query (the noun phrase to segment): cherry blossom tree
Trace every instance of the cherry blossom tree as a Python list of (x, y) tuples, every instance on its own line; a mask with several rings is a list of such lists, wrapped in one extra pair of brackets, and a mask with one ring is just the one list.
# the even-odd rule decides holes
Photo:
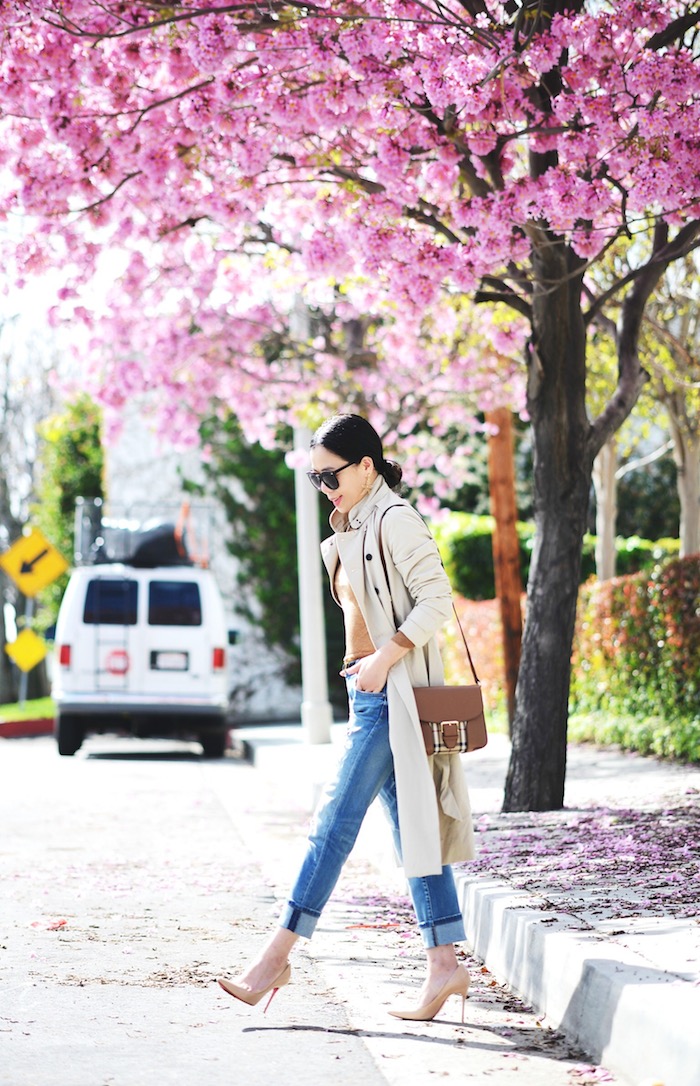
[[(269, 361), (262, 346), (302, 282), (312, 302), (331, 283), (347, 321), (389, 307), (377, 339), (387, 337), (371, 390), (381, 390), (398, 366), (415, 387), (432, 352), (427, 335), (466, 295), (485, 308), (507, 305), (530, 330), (523, 355), (533, 439), (536, 543), (531, 570), (505, 810), (555, 808), (563, 804), (570, 650), (593, 459), (633, 408), (645, 379), (637, 348), (645, 308), (663, 271), (694, 248), (700, 234), (700, 83), (696, 34), (700, 11), (694, 4), (652, 0), (383, 0), (207, 4), (79, 0), (63, 4), (16, 0), (2, 7), (2, 204), (7, 214), (32, 212), (42, 223), (13, 255), (24, 270), (61, 260), (66, 268), (66, 302), (111, 245), (131, 255), (109, 312), (110, 350), (101, 335), (94, 348), (109, 359), (102, 381), (128, 397), (146, 381), (166, 394), (170, 426), (184, 427), (188, 403), (214, 391), (236, 406), (246, 426), (268, 428), (280, 399), (289, 403), (289, 385), (326, 395), (341, 368), (337, 352), (316, 351), (314, 383), (278, 353)], [(586, 412), (587, 331), (614, 301), (620, 306), (616, 332), (619, 378), (612, 396), (593, 419)], [(618, 236), (649, 238), (629, 273), (600, 293), (587, 274)], [(274, 253), (288, 270), (286, 293), (256, 290)], [(470, 353), (446, 349), (443, 357), (459, 361), (455, 391), (470, 380)], [(246, 274), (236, 259), (252, 249), (258, 264)]]

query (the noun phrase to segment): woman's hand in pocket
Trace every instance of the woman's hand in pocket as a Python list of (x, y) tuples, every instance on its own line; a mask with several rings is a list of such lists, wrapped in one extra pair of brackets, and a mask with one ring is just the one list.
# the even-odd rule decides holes
[(365, 657), (346, 669), (345, 674), (356, 674), (356, 688), (362, 691), (378, 693), (382, 691), (387, 681), (387, 677), (391, 667), (406, 655), (409, 650), (392, 639), (369, 656)]
[(356, 676), (355, 690), (373, 693), (380, 693), (386, 684), (390, 664), (378, 651), (365, 657), (346, 668), (343, 674)]

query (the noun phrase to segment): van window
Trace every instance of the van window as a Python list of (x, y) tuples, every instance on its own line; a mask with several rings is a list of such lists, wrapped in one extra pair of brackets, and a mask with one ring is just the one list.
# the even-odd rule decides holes
[(88, 582), (83, 619), (86, 624), (133, 625), (137, 623), (137, 582), (126, 578), (97, 578)]
[(152, 580), (149, 586), (148, 621), (149, 625), (171, 626), (201, 626), (202, 616), (199, 586), (196, 582)]

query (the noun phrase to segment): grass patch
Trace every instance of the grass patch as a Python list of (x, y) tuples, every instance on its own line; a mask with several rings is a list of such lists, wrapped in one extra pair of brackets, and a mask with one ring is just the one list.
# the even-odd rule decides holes
[(700, 763), (700, 719), (675, 721), (671, 724), (661, 716), (646, 717), (619, 715), (603, 712), (573, 714), (569, 717), (568, 738), (574, 742), (591, 742), (601, 746), (618, 746), (622, 749), (693, 764)]
[(15, 703), (0, 705), (0, 723), (37, 719), (52, 718), (55, 712), (55, 703), (51, 697), (25, 701), (23, 705)]

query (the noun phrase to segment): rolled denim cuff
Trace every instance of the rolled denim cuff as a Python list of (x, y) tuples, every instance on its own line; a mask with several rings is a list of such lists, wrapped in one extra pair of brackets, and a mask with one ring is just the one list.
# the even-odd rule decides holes
[(466, 940), (466, 935), (462, 915), (435, 923), (420, 925), (420, 930), (423, 941), (426, 948), (432, 948)]
[(287, 902), (280, 915), (279, 926), (284, 928), (303, 938), (311, 939), (319, 919), (319, 915), (308, 912), (296, 906), (291, 902)]

